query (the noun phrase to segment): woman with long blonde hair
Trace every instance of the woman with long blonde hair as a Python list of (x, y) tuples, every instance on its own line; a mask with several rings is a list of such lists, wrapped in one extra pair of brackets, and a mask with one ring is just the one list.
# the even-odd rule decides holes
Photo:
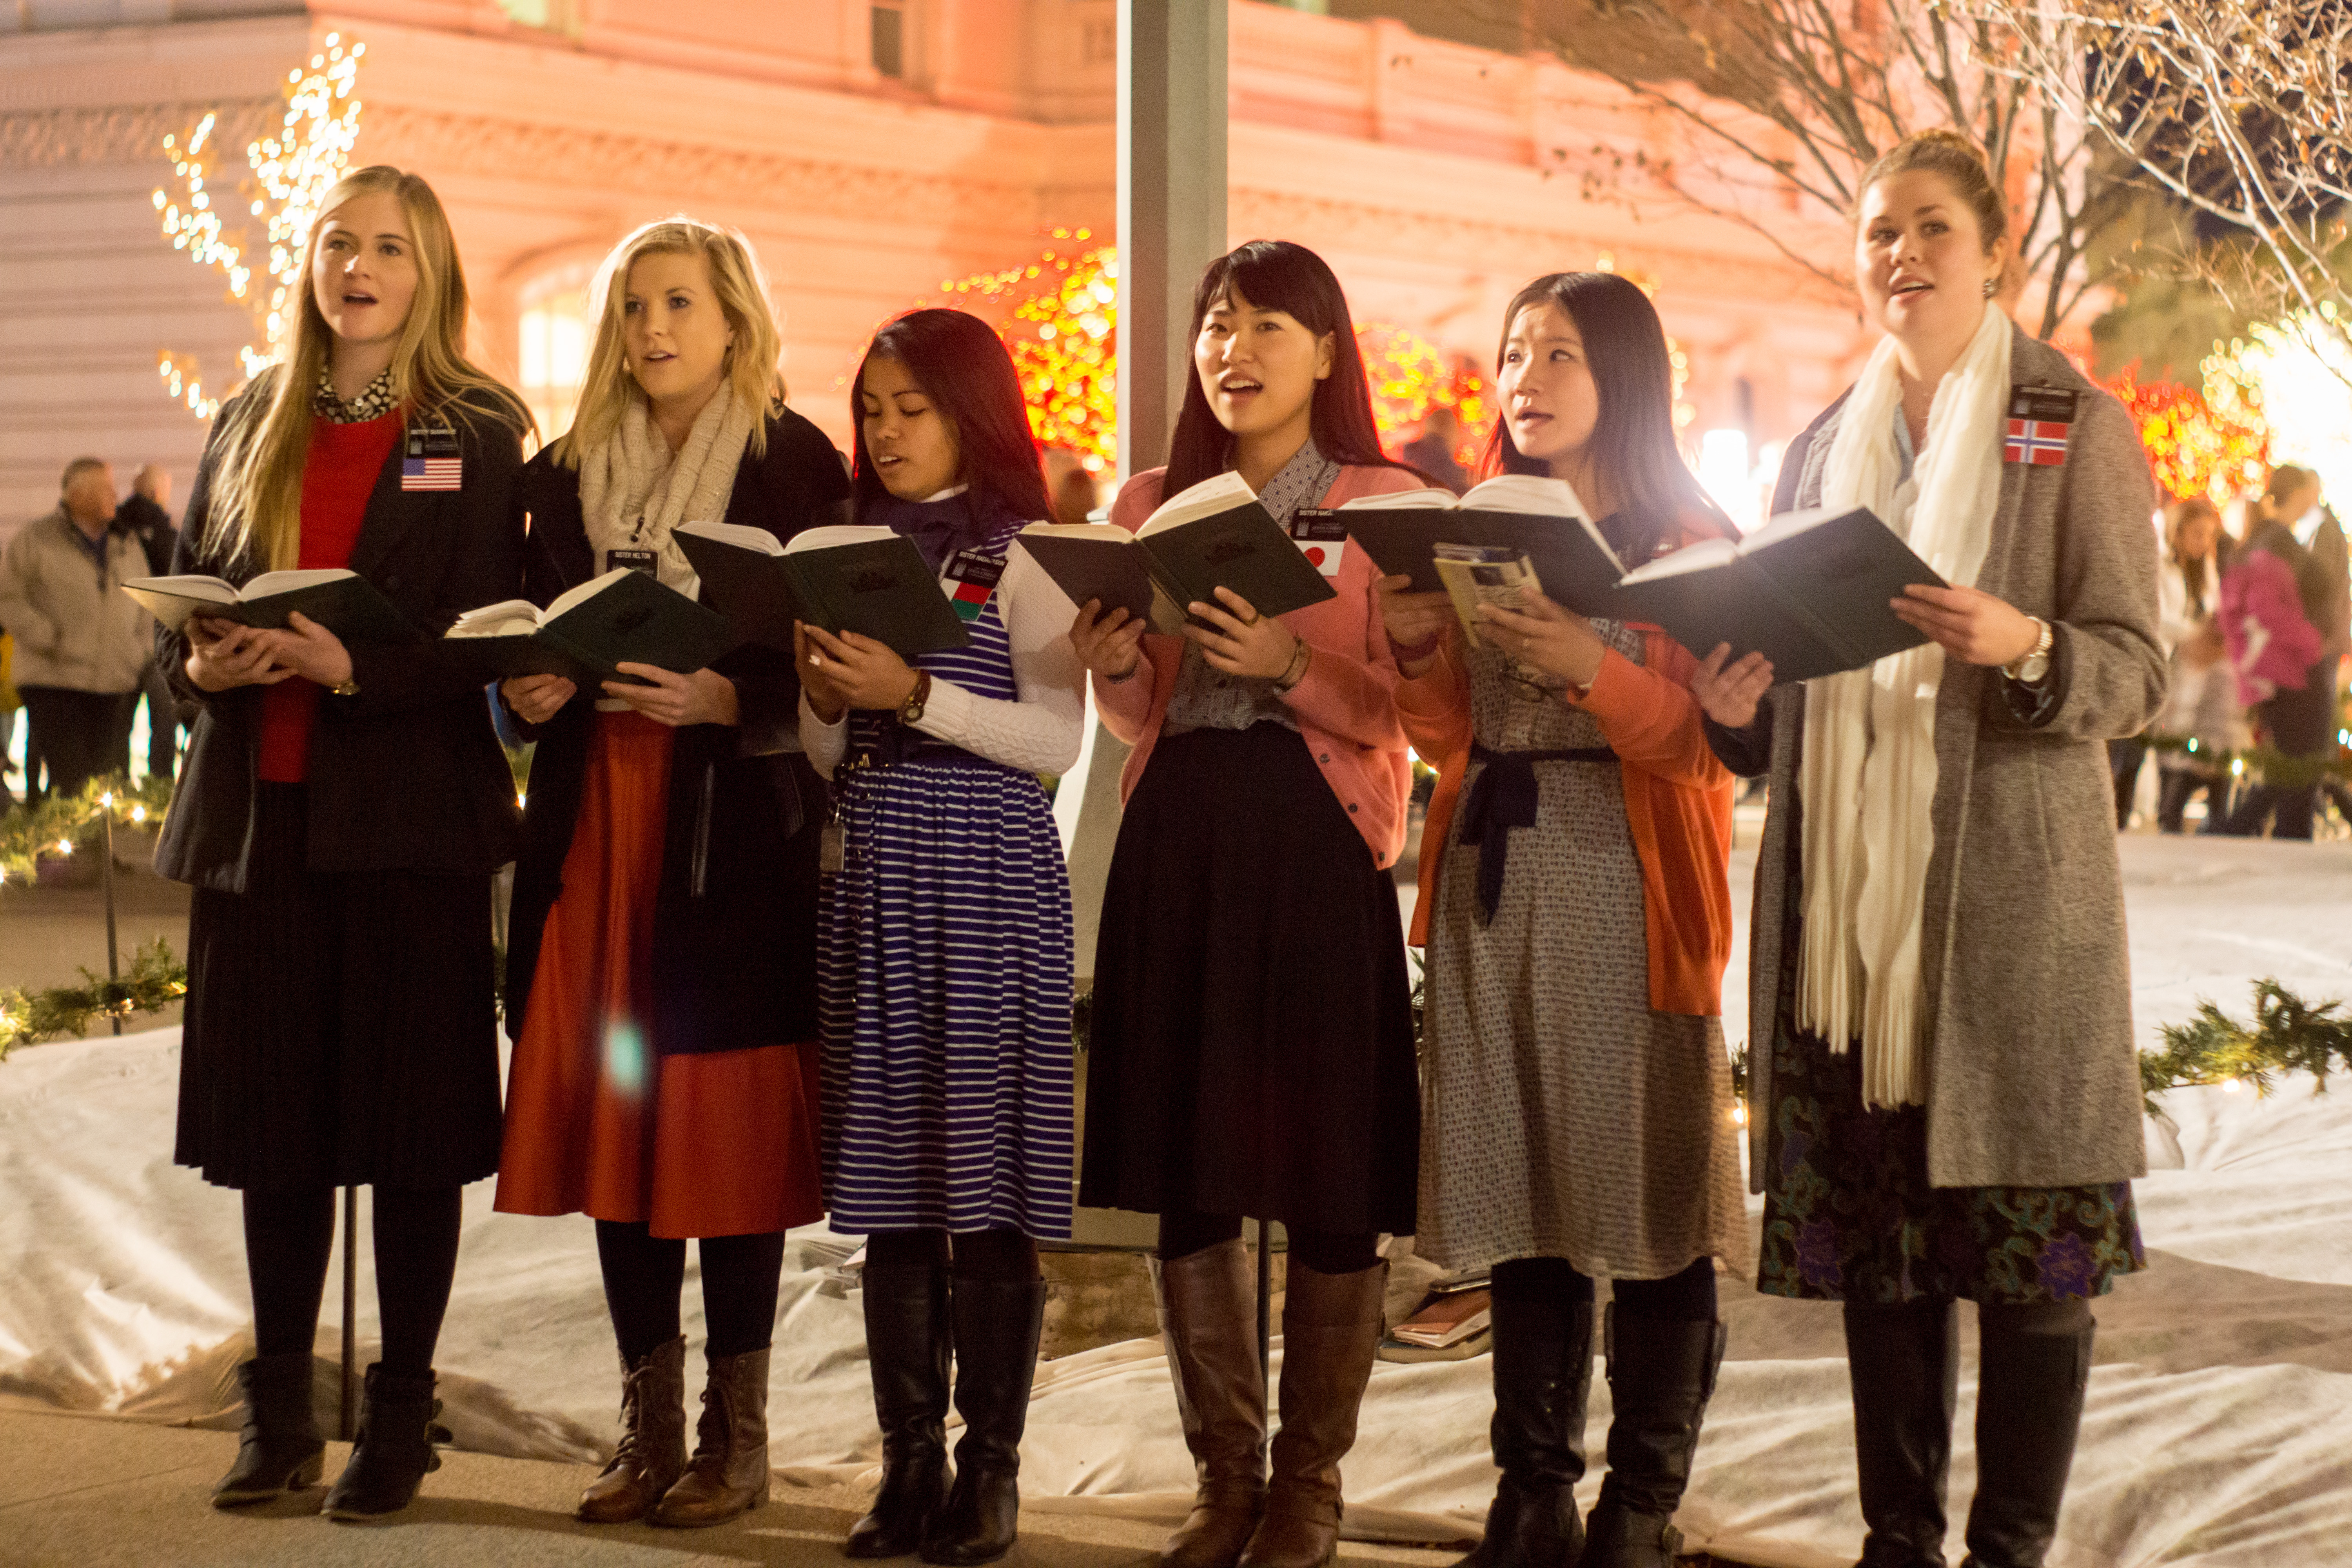
[(159, 663), (200, 713), (155, 861), (160, 873), (194, 885), (175, 1159), (242, 1193), (257, 1353), (238, 1369), (247, 1415), (237, 1460), (213, 1494), (217, 1507), (253, 1502), (318, 1480), (324, 1449), (310, 1413), (311, 1363), (339, 1184), (371, 1184), (383, 1350), (368, 1371), (357, 1446), (323, 1509), (336, 1520), (371, 1520), (404, 1508), (434, 1459), (434, 1352), (455, 1268), (461, 1186), (495, 1170), (500, 1137), (490, 878), (515, 852), (513, 787), (476, 678), (438, 652), (437, 637), (462, 609), (511, 596), (520, 587), (524, 536), (512, 499), (529, 415), (516, 397), (463, 357), (468, 297), (446, 217), (423, 179), (385, 165), (349, 174), (320, 202), (289, 353), (222, 407), (196, 474), (174, 569), (244, 582), (271, 568), (346, 568), (367, 581), (416, 629), (415, 639), (352, 638), (297, 614), (287, 629), (262, 631), (201, 616), (159, 633)]
[[(798, 748), (799, 689), (790, 654), (747, 644), (688, 676), (638, 663), (593, 694), (552, 675), (506, 680), (501, 699), (538, 736), (510, 921), (506, 1019), (515, 1040), (498, 1208), (514, 1214), (592, 1215), (624, 1373), (622, 1437), (613, 1461), (581, 1500), (588, 1521), (713, 1525), (765, 1501), (769, 1481), (764, 1402), (785, 1228), (817, 1218), (815, 915), (823, 789)], [(850, 493), (846, 468), (823, 434), (782, 404), (778, 333), (751, 248), (737, 233), (679, 216), (642, 226), (612, 251), (593, 287), (597, 331), (574, 425), (525, 469), (521, 489), (532, 522), (527, 592), (540, 604), (606, 571), (631, 565), (692, 596), (699, 583), (673, 538), (678, 523), (722, 520), (784, 538), (835, 518)], [(684, 1453), (684, 1352), (680, 1302), (687, 1238), (699, 1238), (709, 1378), (692, 1465)]]

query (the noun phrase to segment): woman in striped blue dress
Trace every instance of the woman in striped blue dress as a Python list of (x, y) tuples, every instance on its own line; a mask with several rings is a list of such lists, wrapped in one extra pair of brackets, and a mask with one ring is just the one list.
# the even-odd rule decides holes
[[(1082, 672), (1066, 633), (1076, 610), (1027, 555), (1009, 549), (1022, 525), (1051, 515), (1015, 371), (995, 334), (968, 313), (926, 309), (896, 319), (876, 336), (853, 387), (858, 520), (914, 539), (970, 626), (970, 645), (907, 661), (877, 640), (801, 627), (802, 735), (812, 763), (835, 782), (843, 853), (822, 922), (823, 1167), (834, 1227), (869, 1235), (862, 1296), (885, 1464), (877, 1501), (849, 1534), (848, 1554), (974, 1565), (1003, 1556), (1016, 1534), (1018, 1459), (1045, 1303), (1035, 1240), (1068, 1237), (1072, 1206), (1071, 903), (1059, 837), (1037, 774), (1060, 774), (1076, 762), (1083, 723)], [(950, 1491), (943, 1440), (951, 1348), (956, 1407), (967, 1422)]]

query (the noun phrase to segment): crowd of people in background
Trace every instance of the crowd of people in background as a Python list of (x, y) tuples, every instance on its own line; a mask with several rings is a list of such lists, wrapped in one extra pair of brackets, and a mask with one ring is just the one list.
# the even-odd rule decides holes
[(2337, 754), (2344, 659), (2352, 650), (2352, 569), (2343, 527), (2324, 500), (2319, 477), (2307, 468), (2284, 464), (2272, 468), (2261, 493), (2231, 506), (2239, 526), (2228, 528), (2221, 510), (2202, 497), (2174, 500), (2161, 511), (2162, 635), (2172, 670), (2167, 704), (2143, 734), (2109, 744), (2118, 826), (2131, 826), (2146, 761), (2153, 752), (2158, 767), (2155, 822), (2165, 834), (2186, 832), (2189, 805), (2203, 796), (2203, 834), (2309, 840), (2328, 805), (2352, 825), (2352, 787), (2328, 763)]
[(5, 766), (20, 707), (27, 727), (23, 775), (27, 801), (78, 792), (93, 777), (128, 772), (138, 707), (144, 698), (148, 715), (147, 772), (169, 778), (174, 773), (180, 726), (193, 717), (175, 702), (152, 653), (152, 623), (136, 603), (116, 591), (126, 580), (167, 574), (179, 535), (171, 517), (171, 475), (157, 464), (141, 468), (129, 498), (121, 498), (113, 468), (101, 458), (84, 456), (67, 464), (57, 507), (14, 535), (0, 552), (0, 806), (16, 803)]

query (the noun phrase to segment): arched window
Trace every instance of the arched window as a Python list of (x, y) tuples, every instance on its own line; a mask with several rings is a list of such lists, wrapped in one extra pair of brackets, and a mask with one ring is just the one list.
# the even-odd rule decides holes
[(570, 426), (584, 378), (593, 327), (587, 317), (586, 289), (593, 269), (583, 262), (537, 279), (521, 292), (519, 318), (520, 339), (518, 359), (521, 395), (538, 421), (542, 440), (551, 440)]

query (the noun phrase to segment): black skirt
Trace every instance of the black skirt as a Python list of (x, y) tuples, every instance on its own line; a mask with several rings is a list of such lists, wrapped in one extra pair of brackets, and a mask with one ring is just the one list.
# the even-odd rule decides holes
[(496, 1172), (501, 1135), (490, 878), (392, 872), (320, 874), (307, 868), (307, 800), (303, 785), (262, 784), (258, 785), (247, 893), (196, 890), (191, 907), (189, 970), (174, 1159), (221, 1186), (269, 1190), (366, 1184), (404, 1187), (461, 1185)]
[(1415, 1220), (1420, 1110), (1408, 980), (1396, 889), (1333, 795), (1297, 731), (1263, 721), (1244, 731), (1201, 730), (1160, 740), (1123, 816), (1101, 914), (1087, 1075), (1087, 1111), (1080, 1201), (1099, 1207), (1267, 1217), (1303, 1231), (1411, 1233)]

